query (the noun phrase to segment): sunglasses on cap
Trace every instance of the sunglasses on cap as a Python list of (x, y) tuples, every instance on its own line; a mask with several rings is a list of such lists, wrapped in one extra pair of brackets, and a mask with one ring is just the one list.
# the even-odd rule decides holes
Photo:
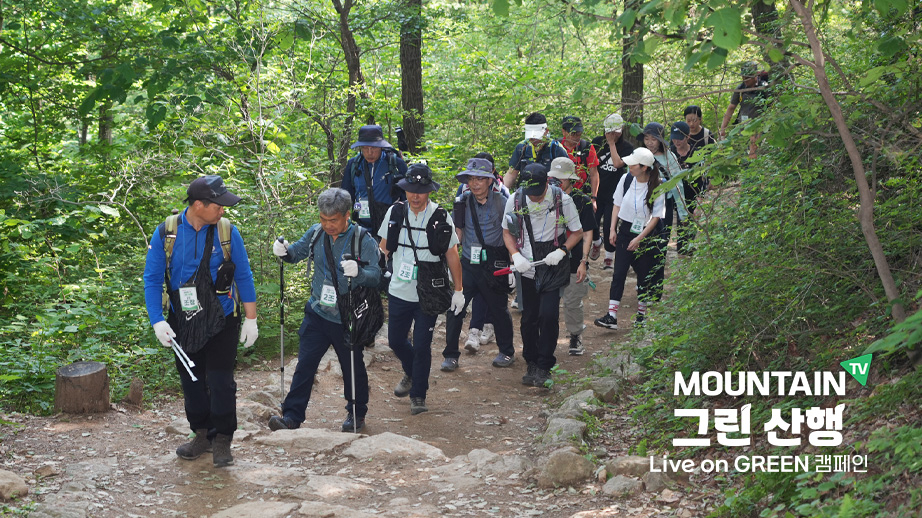
[(408, 175), (404, 178), (406, 182), (410, 184), (429, 185), (432, 183), (432, 177), (418, 173), (412, 175)]

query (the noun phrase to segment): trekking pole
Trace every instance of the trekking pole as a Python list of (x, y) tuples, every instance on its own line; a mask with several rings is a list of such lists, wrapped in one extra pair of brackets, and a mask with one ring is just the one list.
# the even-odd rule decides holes
[(195, 363), (189, 358), (185, 352), (174, 339), (170, 336), (171, 346), (173, 350), (180, 362), (185, 368), (191, 379), (194, 383), (198, 381), (197, 377), (192, 372), (191, 367), (195, 367)]
[[(284, 260), (279, 256), (280, 276), (280, 361), (280, 401), (284, 401), (285, 397), (284, 378), (284, 372), (285, 368), (284, 359), (284, 282)], [(279, 243), (284, 243), (284, 238), (280, 235), (277, 239)]]
[[(351, 386), (352, 402), (353, 406), (352, 410), (353, 422), (353, 433), (357, 433), (356, 393), (355, 384), (355, 370), (354, 345), (353, 343), (349, 350), (350, 358)], [(353, 320), (349, 317), (349, 336), (351, 341), (353, 337), (352, 328), (353, 324)], [(347, 292), (351, 295), (351, 290), (352, 278), (347, 276)], [(353, 256), (347, 253), (342, 256), (342, 260), (353, 260)], [(333, 265), (334, 269), (337, 266)]]
[[(508, 274), (512, 273), (513, 267), (510, 266), (493, 272), (493, 275), (496, 276), (508, 275)], [(532, 268), (533, 267), (542, 265), (546, 265), (544, 260), (540, 260), (529, 263)]]

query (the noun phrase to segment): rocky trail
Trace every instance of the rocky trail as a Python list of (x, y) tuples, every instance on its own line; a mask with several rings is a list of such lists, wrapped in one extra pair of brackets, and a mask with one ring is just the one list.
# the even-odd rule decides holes
[[(145, 517), (153, 516), (226, 518), (495, 516), (510, 517), (698, 516), (705, 514), (712, 499), (708, 490), (649, 471), (648, 457), (627, 457), (628, 449), (637, 443), (638, 432), (631, 429), (623, 394), (640, 371), (629, 354), (630, 324), (615, 332), (592, 326), (592, 320), (606, 311), (609, 281), (595, 269), (597, 288), (586, 301), (585, 356), (567, 356), (567, 335), (562, 325), (557, 357), (562, 372), (551, 390), (526, 387), (519, 383), (526, 367), (520, 356), (510, 369), (496, 369), (489, 364), (497, 349), (493, 342), (474, 355), (464, 355), (456, 373), (439, 372), (445, 325), (441, 320), (434, 337), (429, 412), (411, 417), (408, 398), (396, 398), (392, 391), (403, 372), (381, 335), (375, 348), (366, 351), (371, 393), (365, 434), (356, 435), (338, 432), (345, 414), (340, 369), (331, 350), (318, 373), (305, 424), (298, 430), (270, 432), (265, 423), (280, 405), (277, 360), (237, 372), (239, 429), (233, 442), (234, 467), (214, 469), (210, 453), (194, 461), (179, 460), (173, 452), (189, 432), (179, 399), (140, 411), (115, 404), (108, 413), (84, 416), (62, 415), (47, 417), (0, 415), (1, 419), (15, 424), (0, 427), (1, 473), (8, 472), (25, 496), (8, 504), (9, 512), (34, 518)], [(602, 429), (589, 430), (583, 414), (597, 417)], [(514, 311), (517, 357), (522, 349), (518, 337), (518, 312)], [(627, 298), (623, 305), (630, 313), (636, 301)], [(635, 297), (631, 278), (625, 294)], [(296, 358), (292, 358), (285, 371), (293, 373)], [(586, 442), (594, 434), (607, 440)]]

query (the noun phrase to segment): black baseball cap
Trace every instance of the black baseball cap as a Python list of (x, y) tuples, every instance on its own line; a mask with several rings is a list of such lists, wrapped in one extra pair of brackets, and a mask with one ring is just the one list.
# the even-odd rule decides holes
[(191, 183), (187, 189), (187, 202), (191, 200), (207, 200), (222, 206), (233, 206), (242, 199), (228, 191), (221, 177), (216, 175), (207, 175), (196, 179)]
[(531, 196), (539, 196), (545, 193), (548, 181), (547, 168), (539, 163), (533, 163), (526, 166), (520, 175), (520, 185), (526, 195)]
[(562, 129), (568, 132), (573, 133), (582, 133), (584, 129), (582, 123), (581, 118), (574, 116), (567, 116), (562, 119)]

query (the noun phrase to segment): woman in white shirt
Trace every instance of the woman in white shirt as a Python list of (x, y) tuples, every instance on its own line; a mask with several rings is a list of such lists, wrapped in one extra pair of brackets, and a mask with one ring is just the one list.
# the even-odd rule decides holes
[(654, 198), (652, 194), (660, 184), (660, 179), (654, 167), (655, 157), (649, 149), (639, 148), (623, 159), (630, 173), (622, 177), (614, 193), (612, 221), (616, 227), (610, 230), (610, 242), (616, 247), (608, 313), (593, 322), (598, 326), (617, 330), (617, 314), (629, 267), (633, 268), (637, 277), (638, 309), (636, 325), (643, 325), (650, 282), (649, 275), (659, 250), (655, 245), (656, 237), (662, 228), (662, 221), (665, 215), (665, 194), (660, 194)]

